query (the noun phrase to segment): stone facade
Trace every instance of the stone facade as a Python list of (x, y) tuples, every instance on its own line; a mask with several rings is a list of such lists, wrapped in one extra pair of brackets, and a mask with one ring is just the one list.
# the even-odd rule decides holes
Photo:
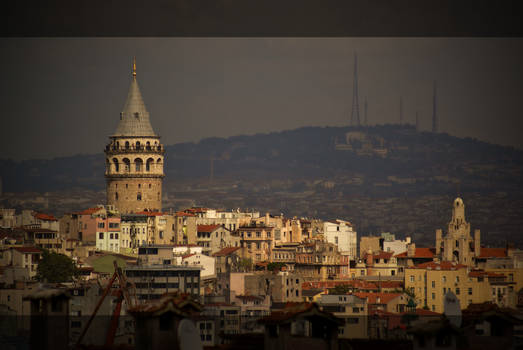
[(121, 213), (132, 213), (146, 210), (151, 211), (160, 211), (162, 207), (162, 180), (164, 176), (163, 168), (164, 160), (164, 148), (160, 141), (160, 137), (154, 133), (149, 120), (149, 114), (146, 109), (136, 79), (136, 73), (134, 69), (133, 77), (124, 109), (120, 114), (120, 120), (116, 132), (110, 136), (110, 141), (105, 150), (106, 160), (105, 176), (107, 181), (107, 204), (115, 206)]
[(436, 230), (436, 253), (441, 255), (441, 261), (453, 261), (457, 263), (472, 266), (474, 261), (474, 257), (480, 255), (480, 231), (475, 229), (474, 240), (470, 234), (470, 224), (465, 219), (465, 206), (462, 198), (455, 198), (453, 205), (452, 218), (448, 225), (448, 231), (446, 236), (442, 238), (442, 230)]

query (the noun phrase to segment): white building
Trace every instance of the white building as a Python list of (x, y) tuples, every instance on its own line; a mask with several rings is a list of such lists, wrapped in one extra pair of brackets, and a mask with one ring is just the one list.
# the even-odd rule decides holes
[(120, 232), (96, 232), (96, 246), (98, 250), (109, 251), (119, 253), (120, 251)]
[(187, 266), (192, 267), (200, 267), (201, 269), (200, 276), (202, 279), (208, 277), (215, 276), (215, 258), (199, 253), (190, 254), (175, 258), (180, 261), (177, 261), (177, 265)]
[(383, 251), (388, 252), (394, 252), (394, 255), (397, 255), (407, 251), (407, 247), (411, 242), (411, 238), (407, 236), (405, 240), (397, 240), (399, 239), (389, 241), (385, 240), (383, 243)]
[(325, 238), (327, 242), (337, 245), (339, 250), (340, 254), (345, 255), (349, 255), (349, 259), (354, 260), (357, 256), (357, 232), (353, 230), (352, 225), (350, 222), (342, 220), (337, 220), (333, 221), (325, 221), (323, 229)]

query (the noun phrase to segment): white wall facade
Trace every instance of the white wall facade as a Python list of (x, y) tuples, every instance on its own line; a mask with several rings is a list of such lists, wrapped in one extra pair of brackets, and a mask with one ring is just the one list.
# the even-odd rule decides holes
[(340, 253), (345, 255), (349, 255), (349, 258), (352, 260), (356, 259), (357, 255), (357, 232), (353, 230), (352, 225), (347, 221), (338, 220), (332, 221), (324, 222), (324, 236), (327, 242), (337, 245)]

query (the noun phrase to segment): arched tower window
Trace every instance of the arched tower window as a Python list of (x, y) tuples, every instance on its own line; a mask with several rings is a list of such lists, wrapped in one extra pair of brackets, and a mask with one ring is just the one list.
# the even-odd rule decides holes
[(115, 200), (118, 200), (118, 192), (115, 192)]
[(160, 192), (158, 192), (157, 195), (157, 200), (160, 200)]
[(147, 172), (151, 171), (152, 167), (153, 163), (154, 165), (154, 160), (153, 158), (149, 158), (148, 160), (147, 158), (146, 165), (146, 170)]
[(130, 145), (128, 141), (126, 141), (125, 144), (125, 148), (127, 151), (130, 147)]
[(139, 150), (140, 148), (140, 143), (138, 140), (136, 143), (136, 149)]
[(124, 158), (123, 161), (125, 169), (125, 172), (130, 172), (130, 160), (128, 158)]
[(151, 150), (150, 142), (148, 140), (146, 143), (146, 148), (147, 150)]
[(138, 172), (142, 171), (143, 166), (143, 162), (142, 159), (138, 158), (136, 158), (134, 162), (135, 164), (135, 171)]
[(119, 172), (119, 165), (118, 160), (117, 158), (113, 158), (113, 160), (115, 172)]
[(120, 148), (119, 141), (117, 141), (116, 144), (116, 148), (119, 149)]
[(142, 200), (142, 195), (139, 191), (137, 194), (137, 200), (140, 201)]

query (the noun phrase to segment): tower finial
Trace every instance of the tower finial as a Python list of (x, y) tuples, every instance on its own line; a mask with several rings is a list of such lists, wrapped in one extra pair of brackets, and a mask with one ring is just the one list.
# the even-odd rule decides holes
[(133, 68), (132, 73), (133, 77), (136, 77), (136, 58), (134, 55), (133, 60)]

